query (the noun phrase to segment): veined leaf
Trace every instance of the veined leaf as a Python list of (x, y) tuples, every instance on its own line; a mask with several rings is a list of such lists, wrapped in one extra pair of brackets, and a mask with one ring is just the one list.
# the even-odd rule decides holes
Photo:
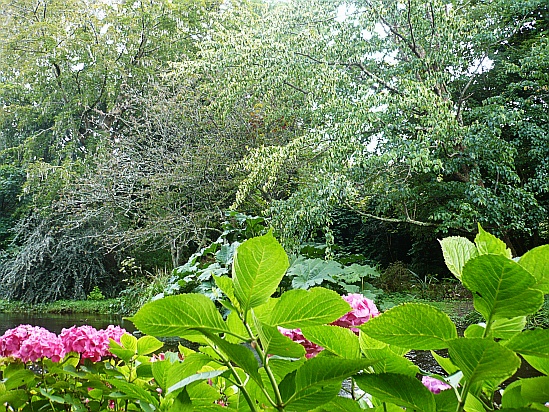
[(549, 329), (536, 329), (534, 330), (526, 330), (514, 336), (509, 340), (503, 343), (504, 346), (509, 349), (522, 355), (528, 355), (538, 357), (545, 357), (549, 358)]
[(541, 290), (544, 294), (549, 294), (549, 245), (543, 245), (530, 250), (521, 257), (518, 263), (536, 279), (536, 284), (531, 287)]
[(463, 267), (467, 261), (474, 257), (478, 256), (478, 252), (474, 243), (463, 237), (448, 237), (441, 240), (440, 241), (445, 262), (448, 268), (456, 278), (461, 279)]
[(240, 305), (235, 295), (233, 280), (229, 277), (225, 276), (213, 276), (215, 282), (217, 286), (227, 296), (234, 307), (238, 310), (240, 309)]
[(321, 259), (307, 259), (300, 256), (292, 265), (288, 270), (287, 274), (293, 276), (292, 283), (293, 288), (308, 289), (315, 286), (319, 286), (323, 281), (334, 282), (334, 276), (343, 273), (342, 265), (333, 261), (328, 261)]
[(347, 359), (360, 359), (360, 347), (358, 337), (349, 329), (343, 328), (336, 326), (321, 325), (319, 326), (315, 326), (302, 328), (301, 330), (305, 338), (317, 344), (330, 352)]
[(159, 403), (157, 399), (152, 396), (149, 392), (142, 388), (138, 386), (128, 382), (124, 380), (116, 379), (108, 379), (108, 382), (113, 386), (122, 391), (123, 393), (132, 398), (147, 402), (147, 403), (158, 407)]
[(521, 380), (521, 394), (524, 399), (528, 401), (533, 402), (545, 403), (549, 397), (549, 376), (543, 376), (541, 377), (537, 377), (526, 379)]
[(277, 327), (263, 324), (254, 317), (256, 327), (264, 350), (266, 354), (279, 356), (286, 358), (302, 358), (305, 354), (305, 348), (301, 345), (293, 341), (279, 332)]
[(152, 336), (145, 335), (147, 336), (143, 336), (137, 340), (137, 345), (136, 349), (138, 355), (147, 355), (153, 352), (162, 348), (164, 344), (159, 340)]
[(417, 378), (405, 375), (389, 373), (381, 374), (363, 374), (355, 377), (356, 382), (361, 389), (383, 402), (388, 402), (420, 412), (435, 412), (436, 406), (434, 396)]
[(414, 303), (409, 303), (392, 308), (381, 315), (372, 319), (360, 326), (361, 330), (368, 335), (380, 341), (400, 347), (405, 348), (425, 350), (448, 348), (448, 341), (457, 338), (456, 327), (447, 315), (441, 311), (429, 305)]
[(472, 383), (493, 379), (498, 379), (502, 381), (513, 375), (520, 366), (520, 360), (515, 353), (490, 339), (474, 338), (459, 338), (450, 342), (449, 349), (449, 356), (453, 364), (460, 368), (467, 380)]
[(545, 375), (549, 375), (549, 358), (544, 358), (526, 355), (523, 355), (523, 358), (535, 369), (545, 374)]
[(500, 255), (511, 260), (512, 256), (510, 249), (507, 248), (506, 244), (495, 236), (487, 232), (478, 223), (478, 228), (479, 232), (474, 240), (478, 251), (479, 255), (489, 254)]
[(289, 291), (283, 294), (278, 300), (271, 314), (270, 319), (265, 322), (275, 326), (279, 326), (290, 329), (314, 326), (330, 323), (347, 313), (350, 309), (350, 305), (341, 298), (336, 292), (322, 288), (314, 288), (307, 291), (298, 289)]
[(530, 289), (535, 283), (535, 278), (517, 263), (503, 256), (493, 255), (483, 255), (472, 259), (464, 266), (462, 278), (463, 284), (474, 293), (474, 306), (486, 319), (511, 318), (535, 313), (543, 305), (543, 293), (536, 289)]
[(267, 235), (246, 240), (236, 249), (233, 266), (233, 276), (235, 295), (238, 300), (243, 312), (267, 302), (270, 296), (275, 292), (289, 265), (288, 258), (283, 248), (276, 240), (270, 231)]
[[(375, 362), (359, 359), (355, 360), (330, 357), (315, 357), (305, 362), (297, 371), (294, 375), (288, 375), (279, 386), (284, 387), (289, 385), (290, 389), (285, 391), (283, 397), (290, 410), (301, 411), (308, 411), (326, 403), (336, 397), (341, 387), (342, 380), (357, 373)], [(289, 397), (284, 398), (284, 395), (292, 395)]]
[(206, 329), (212, 332), (225, 332), (227, 328), (219, 312), (212, 301), (202, 294), (184, 294), (182, 295), (170, 296), (154, 301), (145, 304), (134, 316), (129, 318), (141, 332), (150, 335), (162, 337), (178, 336), (183, 337), (189, 332), (189, 329)]

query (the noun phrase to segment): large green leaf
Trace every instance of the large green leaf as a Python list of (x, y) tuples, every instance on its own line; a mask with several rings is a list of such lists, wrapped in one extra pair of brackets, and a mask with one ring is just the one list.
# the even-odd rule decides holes
[(434, 396), (417, 378), (405, 375), (390, 373), (384, 373), (380, 374), (363, 374), (355, 377), (356, 382), (361, 389), (370, 394), (380, 401), (393, 403), (406, 408), (420, 412), (435, 412), (436, 406)]
[(466, 238), (462, 237), (448, 237), (441, 240), (440, 242), (442, 249), (445, 262), (450, 272), (459, 279), (461, 279), (462, 271), (463, 267), (467, 261), (474, 257), (478, 256), (478, 253), (475, 244)]
[(545, 374), (545, 375), (549, 375), (549, 358), (544, 358), (526, 355), (523, 355), (523, 358), (535, 369)]
[(355, 400), (348, 398), (341, 397), (337, 397), (327, 404), (317, 408), (311, 412), (335, 412), (339, 411), (344, 412), (362, 412), (364, 411)]
[(528, 401), (544, 403), (548, 402), (549, 396), (549, 376), (544, 376), (540, 377), (537, 377), (526, 379), (521, 380), (521, 394), (524, 399)]
[(278, 331), (277, 327), (263, 324), (254, 317), (257, 330), (265, 353), (270, 355), (274, 355), (286, 358), (300, 358), (305, 355), (305, 348), (301, 345), (293, 341), (288, 337), (283, 335)]
[(151, 395), (151, 393), (137, 385), (128, 382), (124, 380), (116, 379), (108, 379), (108, 382), (113, 386), (118, 389), (131, 398), (140, 400), (157, 407), (159, 403), (157, 399)]
[(394, 373), (415, 376), (419, 372), (419, 368), (410, 360), (403, 356), (408, 351), (387, 344), (374, 339), (361, 331), (359, 338), (359, 342), (363, 357), (370, 360), (378, 360), (372, 367), (375, 373)]
[(505, 347), (522, 355), (527, 355), (539, 357), (545, 357), (549, 358), (549, 329), (537, 329), (533, 330), (526, 330), (514, 336), (508, 341), (504, 343)]
[(511, 318), (535, 313), (543, 305), (543, 295), (541, 291), (531, 288), (535, 283), (535, 278), (517, 263), (503, 256), (495, 255), (483, 255), (472, 259), (464, 265), (462, 277), (463, 284), (474, 293), (474, 306), (486, 319)]
[(289, 265), (288, 258), (283, 248), (276, 240), (270, 231), (267, 235), (246, 240), (237, 248), (234, 259), (233, 268), (233, 276), (235, 295), (244, 311), (265, 303), (276, 290)]
[(341, 384), (342, 380), (357, 373), (375, 362), (358, 359), (354, 360), (331, 357), (317, 357), (308, 360), (299, 368), (295, 374), (288, 375), (280, 385), (283, 393), (283, 400), (288, 406), (288, 410), (297, 411), (308, 411), (314, 408), (330, 401), (336, 397), (341, 388)]
[(143, 336), (137, 340), (137, 345), (136, 350), (138, 355), (147, 355), (160, 349), (163, 347), (163, 343), (159, 340), (152, 336)]
[(216, 335), (207, 333), (207, 336), (219, 349), (227, 355), (231, 362), (241, 367), (258, 385), (262, 386), (263, 384), (261, 377), (259, 374), (259, 365), (257, 360), (252, 351), (245, 346), (228, 342)]
[(478, 223), (478, 228), (479, 232), (474, 240), (477, 247), (478, 252), (480, 255), (489, 254), (501, 255), (511, 260), (512, 256), (510, 249), (507, 248), (506, 244), (495, 236), (487, 232)]
[(457, 338), (457, 331), (455, 325), (445, 313), (429, 305), (416, 303), (410, 303), (395, 307), (375, 318), (360, 326), (361, 330), (368, 335), (380, 341), (400, 347), (420, 350), (443, 349), (448, 347), (448, 341)]
[(317, 344), (330, 352), (347, 359), (356, 359), (360, 358), (360, 347), (358, 337), (351, 330), (337, 326), (319, 325), (321, 326), (315, 326), (302, 328), (302, 332), (305, 338)]
[[(167, 388), (172, 388), (172, 387), (188, 377), (195, 376), (201, 371), (203, 367), (213, 362), (213, 364), (217, 365), (211, 357), (201, 353), (194, 353), (187, 356), (184, 362), (173, 363), (167, 370), (163, 371), (161, 375), (164, 383)], [(153, 375), (155, 372), (153, 368)]]
[(325, 324), (333, 322), (350, 310), (350, 305), (342, 299), (340, 295), (333, 291), (322, 288), (314, 288), (307, 291), (299, 289), (286, 292), (279, 298), (267, 322), (272, 325), (292, 329)]
[(214, 333), (225, 332), (227, 328), (219, 312), (212, 301), (202, 294), (182, 294), (184, 295), (170, 296), (154, 301), (145, 304), (134, 316), (129, 318), (141, 332), (150, 335), (161, 337), (178, 336), (185, 337), (187, 332), (188, 335), (189, 329), (206, 329)]
[(320, 285), (323, 281), (334, 282), (334, 276), (343, 273), (342, 265), (334, 261), (327, 261), (323, 259), (307, 259), (303, 257), (299, 257), (288, 270), (288, 275), (293, 276), (292, 283), (292, 287), (295, 289), (308, 289), (312, 287)]
[(503, 380), (513, 375), (520, 366), (520, 359), (515, 353), (490, 339), (474, 338), (460, 338), (454, 340), (449, 343), (449, 356), (451, 360), (463, 373), (466, 379), (471, 383), (479, 382), (492, 379), (496, 379)]
[(536, 283), (533, 287), (542, 291), (546, 294), (549, 294), (549, 245), (544, 245), (535, 248), (529, 251), (521, 257), (518, 263), (531, 274), (536, 278)]

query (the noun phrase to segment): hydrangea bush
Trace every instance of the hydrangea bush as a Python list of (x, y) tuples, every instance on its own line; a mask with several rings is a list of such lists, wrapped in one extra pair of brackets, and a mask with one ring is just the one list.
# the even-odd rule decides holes
[[(527, 316), (538, 311), (549, 288), (549, 245), (533, 249), (519, 259), (512, 259), (505, 244), (480, 228), (474, 242), (458, 237), (445, 238), (441, 243), (445, 261), (454, 275), (473, 292), (475, 309), (484, 317), (483, 322), (468, 327), (463, 336), (458, 336), (456, 327), (447, 315), (432, 306), (414, 303), (403, 304), (380, 314), (373, 303), (358, 295), (341, 296), (328, 289), (292, 290), (273, 298), (288, 266), (286, 253), (271, 234), (245, 241), (237, 249), (231, 276), (214, 277), (216, 284), (226, 297), (222, 302), (229, 314), (224, 318), (213, 302), (202, 294), (186, 294), (168, 297), (145, 304), (131, 320), (146, 335), (139, 339), (127, 334), (120, 336), (120, 344), (111, 339), (110, 352), (117, 357), (94, 362), (83, 357), (89, 347), (78, 342), (79, 355), (72, 351), (58, 362), (42, 358), (41, 377), (22, 367), (24, 360), (4, 362), (0, 401), (12, 410), (86, 410), (199, 411), (359, 411), (365, 409), (395, 412), (403, 409), (424, 412), (514, 411), (545, 410), (549, 395), (549, 329), (524, 330)], [(445, 372), (444, 376), (423, 372), (404, 356), (411, 350), (430, 350)], [(197, 352), (181, 347), (179, 354), (151, 355), (163, 345), (151, 336), (176, 336), (201, 345)], [(503, 383), (515, 374), (522, 362), (526, 362), (540, 373), (539, 377), (517, 380), (505, 387)], [(20, 328), (4, 345), (21, 353), (22, 341), (34, 333), (27, 328)], [(342, 396), (342, 381), (351, 378), (348, 396)], [(81, 340), (86, 331), (66, 333)], [(445, 357), (434, 351), (445, 349)]]

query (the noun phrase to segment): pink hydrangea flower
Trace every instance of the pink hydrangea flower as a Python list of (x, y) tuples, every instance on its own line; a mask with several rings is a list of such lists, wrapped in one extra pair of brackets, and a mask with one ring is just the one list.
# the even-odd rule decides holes
[(426, 386), (428, 390), (432, 392), (434, 394), (438, 394), (442, 391), (451, 388), (451, 386), (435, 378), (428, 376), (423, 376), (422, 378), (422, 382), (424, 386)]
[(348, 303), (349, 303), (352, 309), (346, 314), (331, 324), (346, 328), (350, 328), (353, 332), (357, 333), (360, 331), (354, 326), (358, 326), (366, 322), (372, 318), (379, 315), (379, 311), (373, 301), (360, 294), (351, 294), (341, 297)]
[(284, 335), (288, 337), (293, 341), (300, 344), (305, 348), (306, 352), (306, 358), (310, 358), (315, 356), (319, 353), (324, 349), (318, 345), (306, 339), (302, 333), (300, 329), (287, 329), (282, 327), (278, 327), (278, 330)]
[(120, 344), (120, 338), (126, 331), (120, 327), (111, 325), (105, 330), (98, 330), (88, 325), (84, 325), (79, 327), (74, 326), (68, 329), (63, 329), (60, 336), (67, 352), (75, 352), (80, 354), (82, 359), (89, 359), (95, 362), (99, 361), (105, 356), (110, 356), (109, 348), (110, 338)]
[(46, 357), (55, 362), (59, 362), (65, 355), (65, 350), (63, 345), (58, 336), (44, 328), (30, 325), (20, 325), (17, 327), (6, 331), (0, 339), (0, 356), (6, 357), (10, 356), (21, 360), (24, 362), (35, 362), (40, 359)]

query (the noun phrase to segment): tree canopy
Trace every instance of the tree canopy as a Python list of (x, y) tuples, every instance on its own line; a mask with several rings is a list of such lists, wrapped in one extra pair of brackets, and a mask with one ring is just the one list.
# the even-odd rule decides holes
[[(39, 2), (0, 0), (0, 201), (0, 239), (5, 249), (0, 271), (5, 293), (31, 300), (68, 296), (82, 296), (97, 283), (117, 285), (117, 261), (127, 254), (153, 253), (170, 266), (176, 266), (210, 238), (216, 238), (221, 212), (231, 206), (248, 213), (264, 213), (288, 248), (324, 233), (329, 244), (343, 237), (354, 248), (374, 247), (375, 232), (388, 227), (407, 237), (423, 240), (449, 233), (474, 234), (478, 223), (503, 238), (517, 255), (548, 238), (549, 143), (548, 114), (549, 71), (548, 6), (544, 0), (447, 1), (367, 0), (351, 3), (329, 0), (257, 1), (158, 0), (142, 2), (55, 0)], [(59, 286), (34, 292), (42, 280)], [(361, 232), (367, 239), (358, 241), (343, 229)], [(89, 256), (84, 270), (78, 263), (82, 254)]]

